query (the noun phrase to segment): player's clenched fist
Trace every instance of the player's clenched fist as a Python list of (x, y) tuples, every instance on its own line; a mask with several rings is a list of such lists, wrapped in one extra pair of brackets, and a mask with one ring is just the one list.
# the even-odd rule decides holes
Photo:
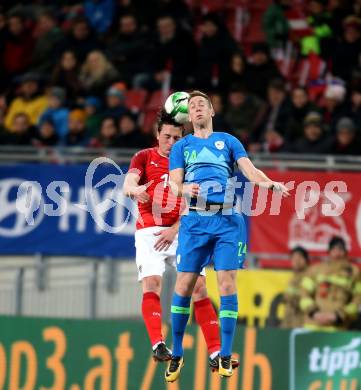
[(190, 183), (188, 184), (184, 184), (183, 187), (182, 192), (183, 196), (197, 197), (199, 194), (200, 188), (199, 184), (194, 183)]

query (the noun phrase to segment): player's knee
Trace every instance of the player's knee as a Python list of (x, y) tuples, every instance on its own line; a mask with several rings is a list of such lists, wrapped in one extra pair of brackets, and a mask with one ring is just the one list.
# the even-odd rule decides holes
[(201, 277), (199, 277), (199, 278), (193, 292), (193, 300), (196, 301), (198, 301), (207, 298), (208, 295), (206, 286), (205, 279)]
[(226, 280), (224, 281), (220, 281), (219, 284), (219, 291), (221, 296), (227, 295), (231, 295), (236, 293), (236, 286), (234, 282), (230, 280)]
[(177, 280), (175, 288), (175, 291), (178, 295), (183, 296), (190, 296), (192, 295), (193, 285), (185, 281), (181, 281)]
[(159, 295), (160, 294), (161, 286), (161, 281), (159, 277), (155, 277), (149, 276), (151, 277), (147, 277), (142, 280), (143, 284), (143, 291), (144, 293), (149, 292), (153, 292)]
[(175, 291), (178, 295), (185, 297), (187, 296), (191, 296), (192, 294), (192, 288), (190, 286), (186, 285), (178, 285)]

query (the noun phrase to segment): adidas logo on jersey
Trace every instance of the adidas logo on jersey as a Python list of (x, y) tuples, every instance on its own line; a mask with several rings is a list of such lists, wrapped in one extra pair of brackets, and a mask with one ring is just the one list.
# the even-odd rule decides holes
[(158, 164), (152, 161), (151, 160), (150, 165), (156, 165), (154, 166), (158, 167)]

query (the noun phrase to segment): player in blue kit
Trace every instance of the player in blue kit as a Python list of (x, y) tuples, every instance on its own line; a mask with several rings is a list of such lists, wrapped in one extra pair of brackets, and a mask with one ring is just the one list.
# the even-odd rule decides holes
[(212, 119), (214, 112), (209, 97), (200, 91), (193, 91), (190, 95), (188, 106), (189, 117), (195, 132), (183, 138), (173, 146), (170, 156), (170, 184), (173, 192), (178, 196), (185, 196), (189, 201), (189, 213), (181, 217), (179, 233), (179, 244), (177, 250), (177, 279), (171, 307), (172, 318), (173, 354), (165, 373), (166, 382), (176, 381), (184, 364), (182, 342), (189, 315), (190, 302), (192, 291), (200, 271), (205, 266), (212, 260), (216, 271), (220, 296), (221, 349), (218, 364), (219, 376), (230, 377), (233, 373), (231, 362), (231, 353), (238, 312), (236, 277), (238, 267), (242, 268), (246, 238), (246, 230), (243, 217), (235, 211), (235, 192), (234, 165), (237, 164), (239, 168), (250, 181), (288, 196), (288, 190), (283, 184), (273, 181), (253, 165), (240, 141), (229, 134), (221, 132), (213, 132)]

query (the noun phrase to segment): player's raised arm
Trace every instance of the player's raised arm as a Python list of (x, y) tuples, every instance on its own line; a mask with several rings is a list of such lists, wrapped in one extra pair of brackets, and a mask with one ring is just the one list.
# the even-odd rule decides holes
[(255, 167), (254, 165), (248, 157), (242, 157), (237, 160), (238, 167), (246, 177), (247, 177), (249, 181), (253, 182), (258, 185), (275, 191), (281, 192), (283, 196), (288, 196), (290, 195), (286, 186), (281, 183), (273, 181), (261, 170)]

